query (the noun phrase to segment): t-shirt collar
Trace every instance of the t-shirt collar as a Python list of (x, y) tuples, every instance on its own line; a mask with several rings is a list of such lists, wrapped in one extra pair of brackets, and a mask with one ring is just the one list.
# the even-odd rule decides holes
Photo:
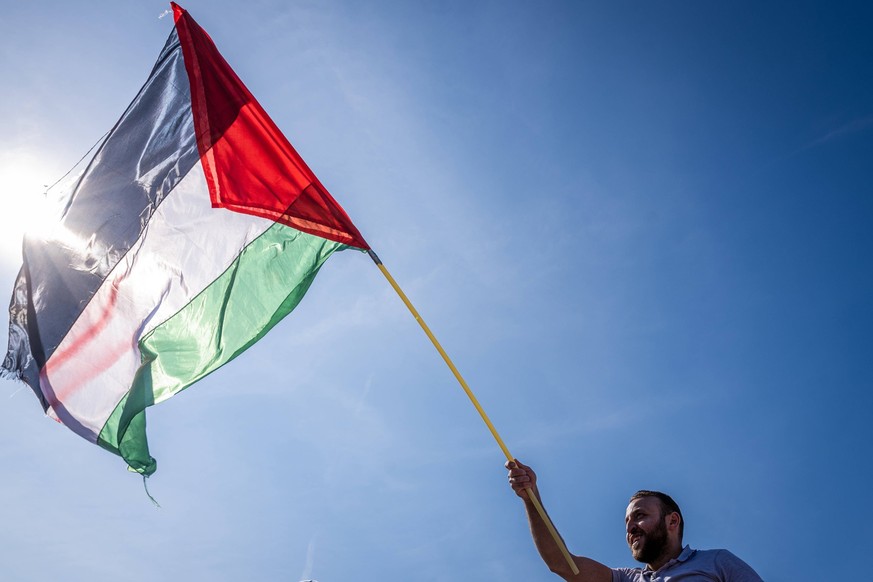
[[(696, 550), (691, 549), (689, 545), (685, 545), (681, 553), (675, 558), (668, 561), (665, 565), (660, 568), (660, 570), (666, 569), (676, 563), (686, 562), (695, 552)], [(648, 564), (644, 567), (644, 571), (652, 572)]]

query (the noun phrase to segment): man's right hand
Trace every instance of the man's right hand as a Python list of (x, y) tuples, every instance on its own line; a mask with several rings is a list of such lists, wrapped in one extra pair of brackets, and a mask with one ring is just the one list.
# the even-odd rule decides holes
[(516, 460), (506, 462), (505, 467), (509, 470), (508, 475), (509, 482), (512, 488), (519, 497), (527, 498), (526, 489), (531, 489), (536, 491), (536, 475), (532, 469)]

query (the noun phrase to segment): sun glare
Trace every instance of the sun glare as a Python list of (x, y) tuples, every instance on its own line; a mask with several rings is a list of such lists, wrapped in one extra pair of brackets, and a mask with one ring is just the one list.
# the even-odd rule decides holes
[(47, 184), (54, 180), (51, 176), (51, 170), (30, 155), (17, 153), (0, 152), (0, 204), (3, 208), (0, 212), (0, 262), (9, 267), (17, 268), (21, 262), (21, 244), (24, 233), (45, 227), (47, 213), (45, 209), (47, 205), (44, 194)]

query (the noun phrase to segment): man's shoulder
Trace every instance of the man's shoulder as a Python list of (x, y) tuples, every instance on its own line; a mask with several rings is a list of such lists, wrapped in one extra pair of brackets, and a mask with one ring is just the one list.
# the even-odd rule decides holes
[(760, 576), (744, 561), (727, 549), (710, 549), (706, 550), (694, 550), (688, 561), (689, 565), (693, 562), (696, 567), (701, 567), (707, 571), (717, 575), (719, 579), (734, 580), (741, 582), (761, 582)]

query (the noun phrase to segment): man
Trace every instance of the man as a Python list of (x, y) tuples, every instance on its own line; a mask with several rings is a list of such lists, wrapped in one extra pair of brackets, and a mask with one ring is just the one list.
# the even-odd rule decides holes
[(572, 556), (580, 574), (573, 574), (569, 564), (527, 495), (533, 494), (540, 498), (536, 483), (536, 476), (532, 469), (516, 460), (507, 462), (511, 487), (524, 500), (534, 542), (541, 556), (551, 571), (568, 581), (587, 582), (763, 582), (754, 570), (727, 550), (694, 550), (687, 546), (682, 546), (684, 523), (679, 507), (668, 495), (653, 491), (638, 491), (631, 499), (626, 512), (626, 539), (635, 560), (645, 564), (645, 568), (610, 568), (586, 557)]

